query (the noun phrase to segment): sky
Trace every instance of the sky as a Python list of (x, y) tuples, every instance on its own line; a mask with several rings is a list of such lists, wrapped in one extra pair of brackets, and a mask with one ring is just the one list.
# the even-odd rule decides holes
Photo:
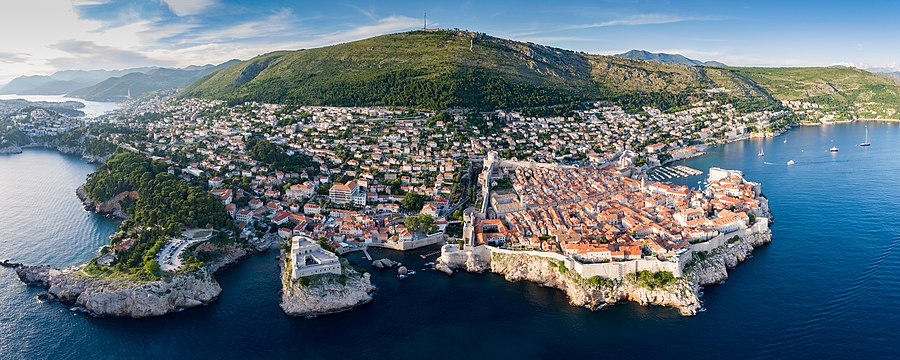
[(184, 67), (247, 58), (273, 51), (317, 47), (423, 27), (423, 12), (427, 11), (429, 27), (468, 29), (495, 36), (599, 54), (613, 54), (635, 49), (681, 54), (700, 60), (717, 60), (730, 65), (751, 66), (814, 66), (843, 65), (900, 69), (900, 47), (895, 46), (900, 30), (895, 14), (900, 13), (900, 2), (876, 1), (775, 1), (763, 0), (683, 1), (601, 0), (439, 1), (245, 0), (0, 0), (0, 84), (20, 75), (48, 74), (65, 69), (117, 69), (146, 66)]

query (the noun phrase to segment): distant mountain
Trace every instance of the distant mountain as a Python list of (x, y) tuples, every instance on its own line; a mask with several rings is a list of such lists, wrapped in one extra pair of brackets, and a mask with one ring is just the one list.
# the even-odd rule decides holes
[(222, 67), (238, 62), (238, 60), (232, 60), (223, 64), (192, 65), (181, 69), (153, 67), (146, 67), (117, 70), (66, 70), (57, 72), (51, 75), (23, 76), (14, 79), (0, 89), (0, 94), (37, 95), (67, 95), (95, 101), (109, 101), (120, 100), (127, 96), (130, 87), (132, 96), (138, 96), (147, 92), (167, 88), (184, 86)]
[(632, 50), (625, 53), (615, 55), (613, 56), (635, 60), (654, 61), (673, 64), (677, 64), (693, 66), (707, 66), (711, 67), (724, 66), (728, 66), (720, 62), (714, 61), (707, 61), (705, 62), (688, 58), (682, 55), (678, 54), (654, 53), (642, 50)]
[(900, 84), (900, 71), (893, 68), (881, 67), (874, 67), (872, 68), (866, 68), (865, 70), (870, 72), (876, 74), (886, 77), (899, 84)]
[(144, 73), (157, 68), (154, 67), (145, 67), (141, 68), (136, 68), (117, 70), (92, 70), (88, 71), (80, 70), (66, 70), (57, 72), (51, 75), (23, 76), (14, 79), (0, 89), (0, 94), (39, 95), (63, 95), (75, 90), (96, 84), (108, 78), (137, 72)]
[(145, 72), (135, 72), (121, 76), (108, 78), (96, 84), (69, 92), (65, 95), (92, 101), (120, 101), (125, 99), (129, 96), (138, 97), (149, 92), (163, 89), (183, 87), (219, 69), (239, 62), (239, 60), (232, 60), (219, 65), (190, 66), (182, 69), (162, 68), (156, 68)]

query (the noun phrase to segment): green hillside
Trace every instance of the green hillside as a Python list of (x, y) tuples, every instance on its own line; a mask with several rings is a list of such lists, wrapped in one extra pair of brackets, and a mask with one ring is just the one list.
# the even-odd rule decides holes
[(344, 105), (402, 105), (437, 109), (457, 106), (487, 109), (533, 107), (629, 95), (663, 93), (690, 96), (713, 82), (701, 69), (679, 65), (642, 62), (619, 58), (584, 54), (535, 44), (511, 41), (469, 32), (442, 30), (438, 31), (418, 31), (388, 35), (316, 49), (274, 52), (231, 66), (201, 80), (186, 89), (183, 95), (216, 98), (236, 101), (251, 100), (286, 103)]
[(385, 105), (440, 109), (456, 106), (489, 110), (543, 107), (584, 101), (610, 100), (634, 110), (645, 104), (668, 108), (709, 97), (706, 90), (723, 88), (729, 90), (714, 96), (720, 99), (769, 106), (777, 105), (777, 100), (835, 101), (835, 106), (851, 107), (859, 102), (874, 101), (870, 106), (885, 111), (897, 103), (900, 87), (884, 78), (856, 69), (804, 68), (790, 69), (766, 68), (700, 67), (589, 54), (497, 38), (478, 33), (450, 30), (434, 30), (391, 34), (343, 44), (313, 49), (274, 52), (235, 64), (203, 78), (186, 88), (181, 96), (215, 98), (236, 102), (253, 101), (314, 105), (361, 106)]

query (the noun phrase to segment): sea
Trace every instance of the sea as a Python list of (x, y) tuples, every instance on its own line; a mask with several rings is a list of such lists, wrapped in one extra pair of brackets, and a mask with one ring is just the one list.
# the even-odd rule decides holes
[(63, 95), (0, 95), (0, 100), (22, 99), (35, 102), (39, 101), (54, 102), (60, 102), (75, 101), (84, 104), (85, 106), (79, 110), (85, 113), (85, 117), (95, 117), (117, 109), (120, 104), (113, 102), (102, 102), (90, 101), (78, 98), (67, 97)]
[[(11, 269), (0, 269), (0, 355), (5, 359), (248, 359), (280, 357), (314, 359), (546, 359), (579, 356), (587, 358), (719, 358), (742, 359), (775, 358), (900, 358), (896, 341), (900, 333), (900, 193), (900, 124), (884, 122), (855, 123), (796, 128), (775, 138), (742, 141), (710, 148), (706, 155), (677, 163), (706, 171), (712, 166), (743, 170), (747, 179), (760, 182), (775, 217), (772, 243), (756, 250), (752, 257), (732, 271), (727, 282), (703, 288), (704, 311), (688, 318), (669, 308), (622, 303), (597, 311), (570, 306), (563, 292), (526, 282), (508, 282), (498, 275), (458, 273), (450, 276), (425, 268), (421, 256), (436, 249), (432, 248), (406, 253), (373, 250), (373, 256), (397, 260), (418, 273), (400, 281), (392, 271), (371, 270), (377, 290), (374, 301), (349, 312), (311, 318), (285, 316), (280, 310), (277, 250), (255, 255), (217, 275), (224, 292), (213, 304), (151, 319), (98, 318), (70, 309), (59, 303), (39, 303), (35, 297), (42, 289), (21, 284)], [(31, 264), (72, 265), (88, 260), (117, 228), (117, 222), (83, 211), (74, 190), (95, 167), (76, 158), (49, 150), (29, 148), (22, 154), (0, 156), (0, 258)], [(672, 180), (696, 188), (704, 175)], [(360, 253), (347, 255), (357, 266), (371, 269)], [(868, 126), (872, 147), (858, 147)], [(756, 156), (761, 146), (766, 156)], [(827, 151), (837, 145), (838, 153)]]

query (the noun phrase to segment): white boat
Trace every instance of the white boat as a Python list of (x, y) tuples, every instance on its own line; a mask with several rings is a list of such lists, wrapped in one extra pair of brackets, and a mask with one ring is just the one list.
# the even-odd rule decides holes
[(839, 150), (836, 146), (832, 146), (829, 150), (831, 152), (838, 152)]
[(859, 144), (859, 146), (866, 147), (871, 145), (869, 142), (867, 127), (866, 125), (865, 127), (865, 140), (863, 143)]
[(760, 147), (760, 149), (758, 153), (758, 157), (762, 157), (764, 156), (764, 152), (762, 147)]
[(794, 160), (790, 159), (792, 160), (787, 161), (787, 165), (790, 166), (794, 165), (795, 164)]

